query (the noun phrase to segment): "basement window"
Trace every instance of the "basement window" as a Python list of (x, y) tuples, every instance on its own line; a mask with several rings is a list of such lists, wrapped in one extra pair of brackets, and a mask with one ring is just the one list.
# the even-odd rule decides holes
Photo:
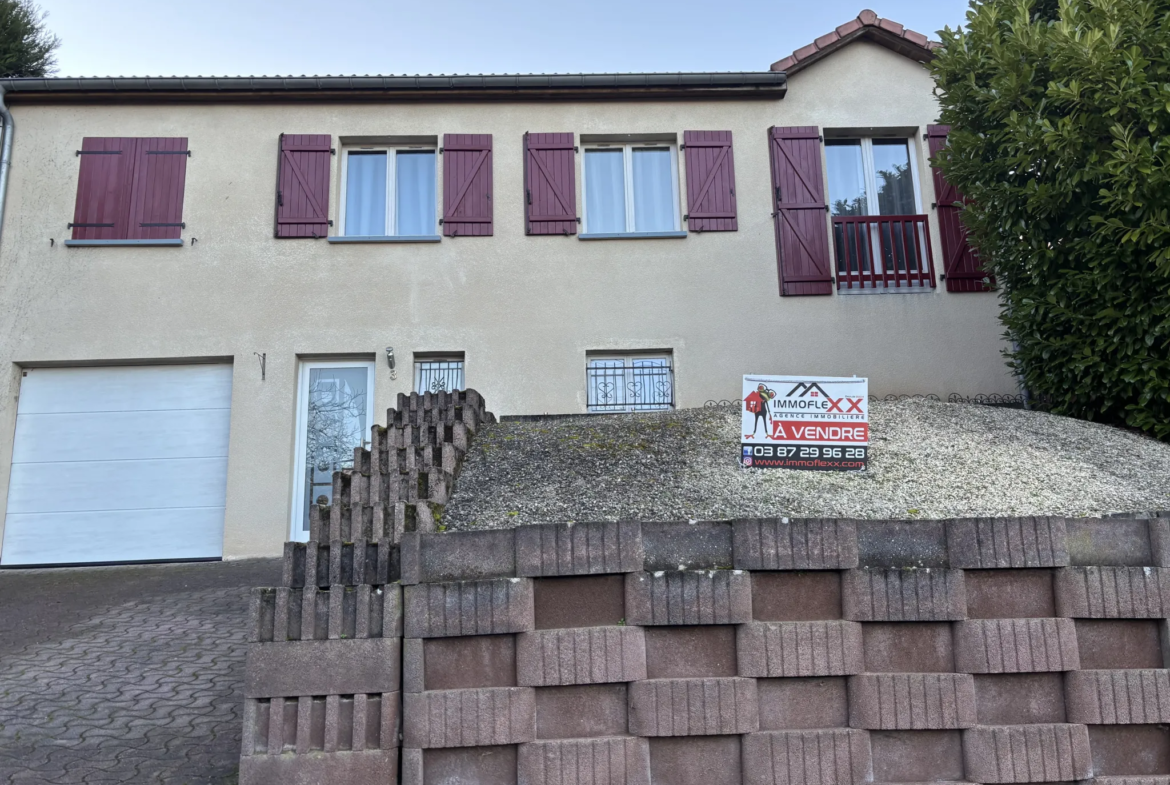
[(440, 355), (430, 354), (415, 354), (414, 373), (414, 391), (420, 393), (445, 391), (450, 392), (464, 389), (464, 353), (449, 353)]
[(587, 359), (587, 402), (589, 411), (598, 413), (670, 410), (674, 407), (673, 363), (671, 353), (657, 354), (615, 355), (606, 354), (590, 355)]

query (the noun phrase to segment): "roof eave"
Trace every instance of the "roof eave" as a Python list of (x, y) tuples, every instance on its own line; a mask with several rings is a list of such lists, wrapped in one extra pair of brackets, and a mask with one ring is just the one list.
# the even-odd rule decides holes
[(770, 70), (766, 72), (687, 74), (622, 74), (357, 77), (155, 77), (0, 79), (0, 85), (11, 100), (80, 101), (167, 100), (171, 101), (276, 100), (446, 100), (493, 99), (699, 97), (748, 98), (782, 98), (786, 91), (786, 74)]

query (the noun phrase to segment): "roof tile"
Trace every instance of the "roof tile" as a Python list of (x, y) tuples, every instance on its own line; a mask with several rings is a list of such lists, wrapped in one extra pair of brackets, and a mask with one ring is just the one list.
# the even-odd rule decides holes
[[(829, 54), (841, 40), (859, 34), (910, 58), (924, 62), (931, 60), (934, 52), (941, 44), (931, 40), (925, 35), (908, 29), (894, 21), (878, 17), (874, 11), (865, 9), (856, 18), (839, 26), (833, 31), (816, 39), (813, 43), (798, 49), (791, 55), (778, 61), (771, 66), (772, 71), (796, 71)], [(864, 31), (868, 28), (882, 31), (878, 34), (869, 34)], [(891, 36), (907, 43), (891, 40)], [(918, 47), (921, 51), (916, 54), (913, 47)]]

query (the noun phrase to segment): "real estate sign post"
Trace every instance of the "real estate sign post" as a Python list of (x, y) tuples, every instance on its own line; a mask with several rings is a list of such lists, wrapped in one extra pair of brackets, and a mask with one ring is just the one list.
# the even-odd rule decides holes
[(742, 418), (741, 463), (744, 467), (816, 470), (859, 471), (867, 468), (869, 432), (868, 415), (868, 379), (855, 377), (842, 378), (830, 377), (744, 375), (741, 405)]

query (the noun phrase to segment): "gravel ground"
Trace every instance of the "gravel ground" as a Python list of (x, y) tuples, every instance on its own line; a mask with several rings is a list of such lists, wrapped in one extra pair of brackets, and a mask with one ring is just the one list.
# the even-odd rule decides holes
[(863, 473), (826, 473), (772, 469), (744, 469), (738, 465), (739, 413), (737, 408), (708, 408), (644, 414), (588, 416), (536, 421), (509, 421), (486, 427), (475, 441), (442, 522), (449, 529), (500, 528), (533, 523), (624, 519), (665, 520), (773, 517), (937, 518), (1006, 515), (1093, 515), (1112, 512), (1170, 509), (1170, 445), (1126, 431), (1048, 414), (985, 406), (917, 401), (871, 403), (870, 469)]

